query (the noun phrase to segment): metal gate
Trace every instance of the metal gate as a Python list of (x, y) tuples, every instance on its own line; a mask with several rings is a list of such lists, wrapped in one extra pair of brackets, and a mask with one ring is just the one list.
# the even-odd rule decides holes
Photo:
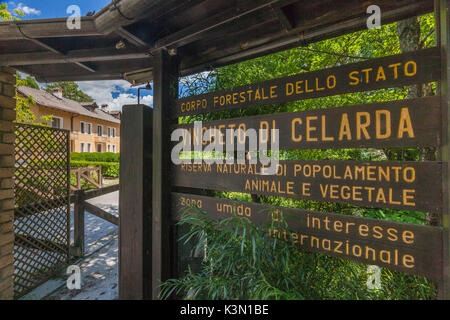
[(14, 224), (15, 239), (14, 252), (14, 289), (16, 298), (22, 296), (41, 284), (54, 274), (69, 261), (70, 231), (70, 132), (66, 130), (56, 129), (46, 127), (20, 124), (16, 128), (15, 155), (15, 198), (16, 202)]

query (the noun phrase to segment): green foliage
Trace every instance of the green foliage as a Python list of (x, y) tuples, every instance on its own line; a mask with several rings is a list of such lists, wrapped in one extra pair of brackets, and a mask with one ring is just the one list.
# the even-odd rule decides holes
[(120, 162), (120, 153), (102, 152), (104, 153), (97, 152), (89, 153), (85, 153), (71, 152), (71, 160), (74, 161), (84, 161), (105, 162)]
[(90, 102), (94, 101), (93, 98), (86, 94), (82, 91), (80, 90), (78, 85), (74, 82), (68, 81), (70, 82), (58, 82), (49, 84), (46, 89), (47, 92), (52, 92), (52, 89), (57, 88), (61, 88), (63, 91), (63, 97), (76, 101), (81, 102)]
[[(16, 90), (15, 100), (16, 98), (16, 121), (14, 122), (20, 123), (42, 125), (46, 125), (41, 123), (36, 123), (35, 115), (31, 111), (29, 105), (34, 103), (32, 97), (23, 98), (18, 95)], [(9, 12), (7, 4), (1, 1), (0, 6), (0, 21), (5, 20), (7, 21), (12, 20), (20, 20), (16, 17)], [(17, 85), (25, 85), (33, 87), (38, 89), (39, 88), (37, 84), (32, 77), (28, 77), (25, 79), (21, 79), (20, 75), (16, 74)], [(25, 15), (20, 11), (14, 10), (15, 14), (21, 16)], [(43, 121), (48, 121), (52, 119), (49, 115), (48, 117), (43, 117)]]
[(115, 178), (119, 177), (119, 163), (115, 162), (104, 162), (84, 161), (71, 161), (70, 163), (72, 168), (77, 168), (82, 167), (80, 168), (89, 167), (101, 167), (102, 176)]
[[(16, 20), (20, 20), (19, 18), (14, 16), (9, 12), (7, 4), (8, 3), (2, 2), (0, 4), (0, 21), (5, 20), (5, 21)], [(17, 15), (23, 17), (24, 15), (24, 13), (19, 10), (15, 9), (14, 12)]]
[(366, 266), (349, 261), (318, 254), (307, 253), (293, 243), (270, 237), (268, 228), (280, 230), (280, 233), (286, 232), (287, 238), (291, 239), (289, 230), (284, 222), (277, 223), (271, 222), (263, 226), (256, 225), (246, 218), (234, 216), (221, 221), (216, 221), (206, 214), (197, 209), (186, 210), (178, 225), (190, 225), (190, 230), (179, 240), (184, 242), (195, 241), (195, 250), (207, 249), (201, 272), (196, 274), (189, 269), (185, 276), (179, 279), (171, 279), (162, 284), (161, 298), (167, 299), (173, 294), (188, 299), (215, 299), (238, 300), (256, 299), (260, 300), (271, 299), (296, 300), (311, 299), (432, 299), (436, 292), (431, 282), (425, 279), (383, 269), (381, 277), (382, 290), (369, 290), (366, 284), (368, 277)]
[(42, 116), (38, 122), (35, 115), (31, 110), (29, 106), (36, 103), (32, 96), (23, 97), (18, 94), (16, 89), (16, 96), (15, 94), (16, 104), (15, 108), (16, 112), (16, 118), (15, 122), (19, 123), (39, 125), (42, 126), (48, 126), (52, 119), (52, 115), (46, 116)]
[(16, 86), (24, 86), (32, 88), (37, 89), (39, 90), (40, 88), (35, 79), (33, 78), (35, 77), (27, 76), (26, 78), (22, 78), (20, 74), (18, 73), (17, 72), (15, 76), (16, 78)]

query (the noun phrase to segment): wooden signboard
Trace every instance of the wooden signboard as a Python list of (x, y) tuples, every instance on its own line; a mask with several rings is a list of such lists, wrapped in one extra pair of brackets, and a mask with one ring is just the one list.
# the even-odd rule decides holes
[(271, 80), (253, 84), (181, 99), (177, 100), (171, 111), (172, 117), (187, 116), (211, 112), (259, 106), (327, 96), (386, 88), (399, 87), (412, 84), (425, 83), (440, 80), (441, 71), (441, 63), (440, 52), (438, 48), (430, 48), (422, 50), (403, 54), (379, 58), (313, 72), (303, 73), (283, 78)]
[[(391, 147), (415, 147), (438, 146), (440, 140), (441, 114), (439, 97), (423, 98), (353, 106), (266, 115), (206, 122), (196, 128), (193, 124), (180, 125), (176, 127), (186, 129), (189, 134), (183, 135), (183, 144), (187, 144), (190, 136), (190, 144), (192, 148), (196, 146), (206, 146), (215, 141), (228, 146), (248, 142), (249, 130), (253, 129), (257, 136), (258, 144), (265, 143), (269, 150), (275, 140), (272, 135), (272, 129), (279, 129), (279, 150), (296, 149), (349, 148), (372, 147), (380, 148)], [(216, 129), (215, 134), (208, 132), (209, 129)], [(233, 135), (228, 135), (228, 131), (233, 130)]]
[(172, 182), (174, 186), (239, 192), (253, 194), (287, 197), (311, 200), (348, 203), (359, 205), (431, 212), (441, 212), (442, 195), (441, 186), (438, 182), (442, 171), (441, 163), (435, 162), (394, 162), (382, 161), (378, 162), (340, 161), (279, 161), (276, 175), (267, 175), (269, 168), (260, 164), (210, 164), (204, 163), (198, 164), (186, 163), (172, 166)]
[(296, 245), (308, 251), (317, 252), (337, 257), (380, 266), (399, 271), (425, 276), (431, 279), (439, 280), (441, 276), (442, 256), (442, 232), (440, 228), (350, 216), (340, 214), (324, 213), (245, 202), (187, 194), (172, 193), (172, 219), (177, 220), (179, 216), (191, 208), (197, 208), (205, 212), (214, 219), (221, 220), (232, 216), (245, 217), (258, 224), (267, 225), (269, 234), (278, 238), (288, 240), (289, 234), (276, 229), (277, 222), (283, 217), (288, 224), (292, 239)]

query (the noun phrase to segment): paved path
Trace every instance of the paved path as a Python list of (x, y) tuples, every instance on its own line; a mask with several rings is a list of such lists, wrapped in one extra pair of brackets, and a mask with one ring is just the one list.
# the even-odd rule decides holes
[[(118, 227), (86, 212), (85, 219), (85, 248), (86, 253), (84, 259), (76, 264), (81, 268), (82, 283), (80, 290), (69, 290), (66, 286), (66, 276), (51, 280), (24, 297), (24, 299), (41, 299), (47, 295), (46, 299), (57, 300), (112, 300), (118, 298)], [(118, 192), (115, 192), (99, 197), (87, 201), (115, 215), (118, 215)], [(73, 240), (73, 211), (72, 209), (71, 220), (71, 237)]]

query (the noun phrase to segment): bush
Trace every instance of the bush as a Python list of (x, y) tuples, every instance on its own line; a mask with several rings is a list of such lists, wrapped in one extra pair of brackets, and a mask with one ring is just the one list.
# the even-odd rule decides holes
[(113, 153), (109, 152), (99, 153), (98, 152), (92, 153), (82, 153), (72, 152), (71, 155), (71, 160), (74, 161), (84, 161), (105, 162), (120, 162), (120, 153)]
[[(393, 271), (383, 268), (381, 278), (383, 287), (379, 290), (367, 289), (367, 265), (315, 253), (307, 253), (294, 243), (270, 237), (267, 228), (274, 228), (274, 223), (267, 219), (268, 223), (264, 226), (255, 225), (248, 219), (235, 216), (218, 222), (198, 209), (185, 212), (178, 225), (190, 225), (190, 231), (179, 239), (184, 242), (195, 241), (195, 251), (206, 247), (206, 253), (200, 272), (196, 273), (189, 269), (184, 277), (168, 280), (161, 285), (161, 298), (166, 299), (174, 295), (186, 299), (250, 300), (281, 299), (310, 300), (324, 299), (328, 300), (379, 299), (433, 299), (436, 293), (432, 283), (424, 278)], [(275, 226), (282, 235), (285, 231), (288, 239), (292, 238), (285, 222), (281, 222)]]
[(84, 161), (71, 161), (71, 167), (73, 168), (96, 167), (102, 167), (102, 176), (115, 178), (119, 177), (119, 163), (117, 162), (106, 162)]

